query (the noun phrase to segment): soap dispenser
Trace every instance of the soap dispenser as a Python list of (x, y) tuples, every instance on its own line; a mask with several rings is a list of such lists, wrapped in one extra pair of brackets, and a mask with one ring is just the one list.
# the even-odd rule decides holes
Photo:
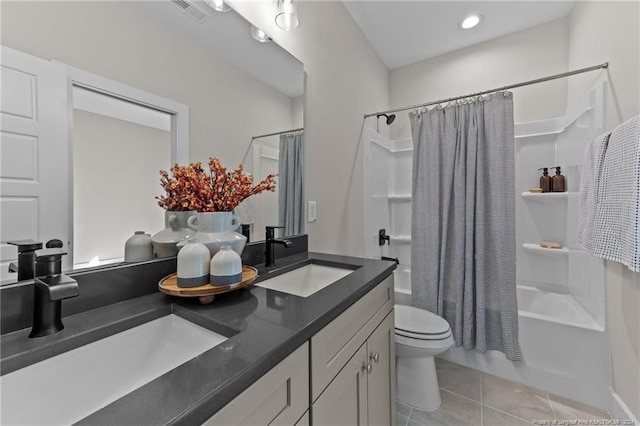
[(545, 192), (549, 192), (553, 191), (552, 180), (552, 176), (551, 178), (548, 174), (548, 169), (549, 168), (545, 167), (537, 170), (543, 170), (543, 176), (540, 177), (540, 189), (541, 187), (543, 193)]
[(565, 192), (565, 178), (561, 173), (561, 166), (553, 166), (556, 168), (556, 172), (555, 176), (553, 176), (552, 180), (553, 192)]

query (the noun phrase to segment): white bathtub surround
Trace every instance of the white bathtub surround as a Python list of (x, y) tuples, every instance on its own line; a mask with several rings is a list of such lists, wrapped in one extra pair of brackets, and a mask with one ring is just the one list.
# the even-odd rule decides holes
[[(609, 331), (605, 325), (605, 281), (603, 261), (587, 254), (576, 245), (578, 205), (578, 186), (583, 153), (590, 140), (604, 132), (604, 102), (607, 83), (599, 80), (580, 103), (565, 115), (547, 120), (516, 125), (516, 168), (515, 186), (516, 220), (516, 268), (519, 334), (523, 360), (516, 363), (508, 361), (501, 353), (493, 351), (482, 354), (453, 347), (439, 357), (488, 373), (603, 409), (610, 407)], [(412, 153), (409, 140), (390, 141), (368, 129), (365, 142), (365, 166), (375, 164), (375, 169), (365, 168), (377, 176), (365, 179), (367, 191), (367, 255), (371, 257), (387, 256), (399, 258), (400, 264), (395, 273), (396, 303), (411, 305), (411, 275), (410, 248), (408, 244), (394, 244), (394, 236), (410, 234), (412, 200), (399, 197), (411, 191), (411, 165)], [(560, 194), (532, 194), (527, 191), (539, 181), (540, 173), (537, 169), (542, 166), (562, 165), (567, 181), (568, 192)], [(386, 228), (391, 237), (391, 246), (379, 247), (374, 238), (379, 228)], [(560, 241), (566, 250), (530, 249), (545, 240)]]
[(479, 351), (496, 350), (504, 352), (509, 360), (521, 360), (521, 354), (518, 342), (518, 315), (515, 283), (516, 269), (515, 255), (514, 150), (513, 101), (511, 92), (501, 92), (410, 114), (414, 147), (413, 156), (411, 252), (411, 278), (412, 304), (442, 316), (450, 323), (457, 346)]

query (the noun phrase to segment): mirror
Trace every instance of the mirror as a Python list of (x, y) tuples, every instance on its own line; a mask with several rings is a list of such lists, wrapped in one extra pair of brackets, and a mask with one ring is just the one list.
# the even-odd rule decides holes
[[(147, 225), (133, 220), (127, 212), (136, 209), (136, 205), (117, 196), (150, 171), (135, 167), (135, 162), (153, 164), (156, 191), (146, 195), (155, 203), (154, 197), (161, 195), (157, 162), (167, 162), (161, 169), (168, 170), (177, 158), (175, 145), (168, 148), (179, 132), (188, 142), (188, 152), (181, 153), (190, 161), (206, 162), (209, 156), (218, 157), (231, 170), (242, 160), (258, 182), (265, 177), (263, 171), (280, 169), (280, 136), (271, 136), (271, 155), (279, 159), (267, 165), (264, 161), (253, 162), (254, 137), (303, 127), (304, 69), (300, 62), (274, 42), (260, 43), (251, 38), (251, 24), (233, 11), (222, 13), (213, 10), (202, 1), (78, 2), (39, 1), (35, 2), (7, 2), (1, 15), (2, 45), (40, 59), (51, 60), (66, 69), (73, 68), (187, 107), (189, 122), (185, 129), (175, 130), (175, 116), (169, 115), (170, 128), (160, 131), (147, 124), (139, 124), (131, 132), (131, 140), (142, 141), (141, 133), (161, 133), (161, 143), (141, 142), (133, 148), (124, 141), (123, 129), (117, 129), (106, 138), (103, 130), (111, 124), (122, 124), (130, 119), (69, 107), (70, 122), (83, 128), (67, 130), (73, 137), (71, 157), (87, 172), (97, 174), (107, 186), (111, 180), (107, 174), (123, 174), (113, 185), (116, 199), (101, 197), (96, 182), (71, 178), (75, 183), (68, 193), (76, 195), (71, 210), (84, 199), (93, 198), (85, 204), (85, 216), (93, 216), (84, 226), (69, 225), (68, 239), (73, 250), (80, 235), (92, 233), (88, 241), (98, 248), (108, 246), (106, 240), (117, 233), (112, 228), (113, 223), (123, 225), (117, 240), (110, 243), (113, 252), (120, 248), (124, 255), (124, 236), (142, 230), (153, 235), (161, 230), (165, 211), (158, 207)], [(2, 283), (15, 281), (15, 274), (7, 274), (8, 264), (16, 259), (15, 247), (5, 244), (10, 239), (64, 239), (57, 230), (45, 232), (34, 225), (30, 228), (11, 220), (25, 211), (12, 206), (14, 215), (7, 214), (6, 203), (2, 200), (3, 217), (0, 266)], [(252, 226), (251, 242), (263, 239), (263, 225), (279, 225), (279, 194), (264, 194), (265, 202), (255, 196), (247, 200), (237, 213)], [(92, 158), (75, 148), (81, 139), (80, 132), (84, 140), (101, 145), (114, 141), (112, 149), (103, 151), (117, 163), (118, 156), (131, 161), (134, 153), (143, 157), (122, 166), (102, 164), (106, 156)], [(120, 212), (115, 218), (110, 214), (97, 215), (95, 210), (107, 206), (119, 206)], [(133, 96), (118, 99), (148, 109), (149, 103)], [(83, 256), (75, 255), (86, 266), (94, 258), (84, 247)], [(49, 166), (64, 172), (72, 167), (61, 161)], [(22, 230), (9, 236), (3, 231), (12, 227)], [(40, 211), (29, 217), (30, 223), (37, 223)], [(67, 100), (69, 106), (75, 96), (69, 92)], [(304, 225), (290, 232), (304, 233)], [(2, 133), (3, 156), (7, 137)], [(115, 255), (108, 255), (112, 261), (122, 261)], [(92, 163), (103, 167), (98, 174)], [(125, 169), (132, 169), (130, 177), (124, 175)], [(74, 175), (81, 173), (73, 164)], [(243, 160), (246, 151), (252, 154)]]

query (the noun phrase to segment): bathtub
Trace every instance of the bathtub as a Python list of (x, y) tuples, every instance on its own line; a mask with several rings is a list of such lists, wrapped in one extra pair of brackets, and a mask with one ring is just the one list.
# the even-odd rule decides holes
[[(602, 366), (609, 366), (608, 342), (603, 322), (593, 318), (572, 295), (548, 292), (532, 286), (518, 285), (517, 290), (519, 309), (519, 340), (524, 360), (516, 362), (509, 361), (500, 351), (488, 351), (483, 354), (456, 346), (441, 354), (441, 358), (561, 396), (606, 410), (609, 406), (610, 371)], [(410, 269), (401, 267), (395, 272), (396, 304), (410, 304)]]

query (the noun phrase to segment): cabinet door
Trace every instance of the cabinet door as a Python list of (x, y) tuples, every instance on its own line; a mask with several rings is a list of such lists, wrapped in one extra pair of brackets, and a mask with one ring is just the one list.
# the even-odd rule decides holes
[(309, 344), (305, 343), (219, 411), (204, 423), (205, 426), (224, 426), (239, 425), (243, 426), (292, 425), (303, 416), (309, 405), (309, 371), (308, 367), (309, 351)]
[(366, 341), (368, 337), (393, 308), (394, 302), (393, 275), (392, 274), (311, 338), (311, 371), (312, 401), (315, 401), (362, 344)]
[(312, 407), (312, 424), (318, 426), (366, 426), (368, 421), (367, 416), (367, 352), (365, 343), (358, 350), (314, 403)]
[(368, 425), (373, 426), (382, 426), (395, 425), (395, 411), (393, 406), (395, 399), (395, 345), (394, 322), (394, 311), (392, 310), (367, 340), (368, 360), (372, 365), (371, 372), (368, 376)]

